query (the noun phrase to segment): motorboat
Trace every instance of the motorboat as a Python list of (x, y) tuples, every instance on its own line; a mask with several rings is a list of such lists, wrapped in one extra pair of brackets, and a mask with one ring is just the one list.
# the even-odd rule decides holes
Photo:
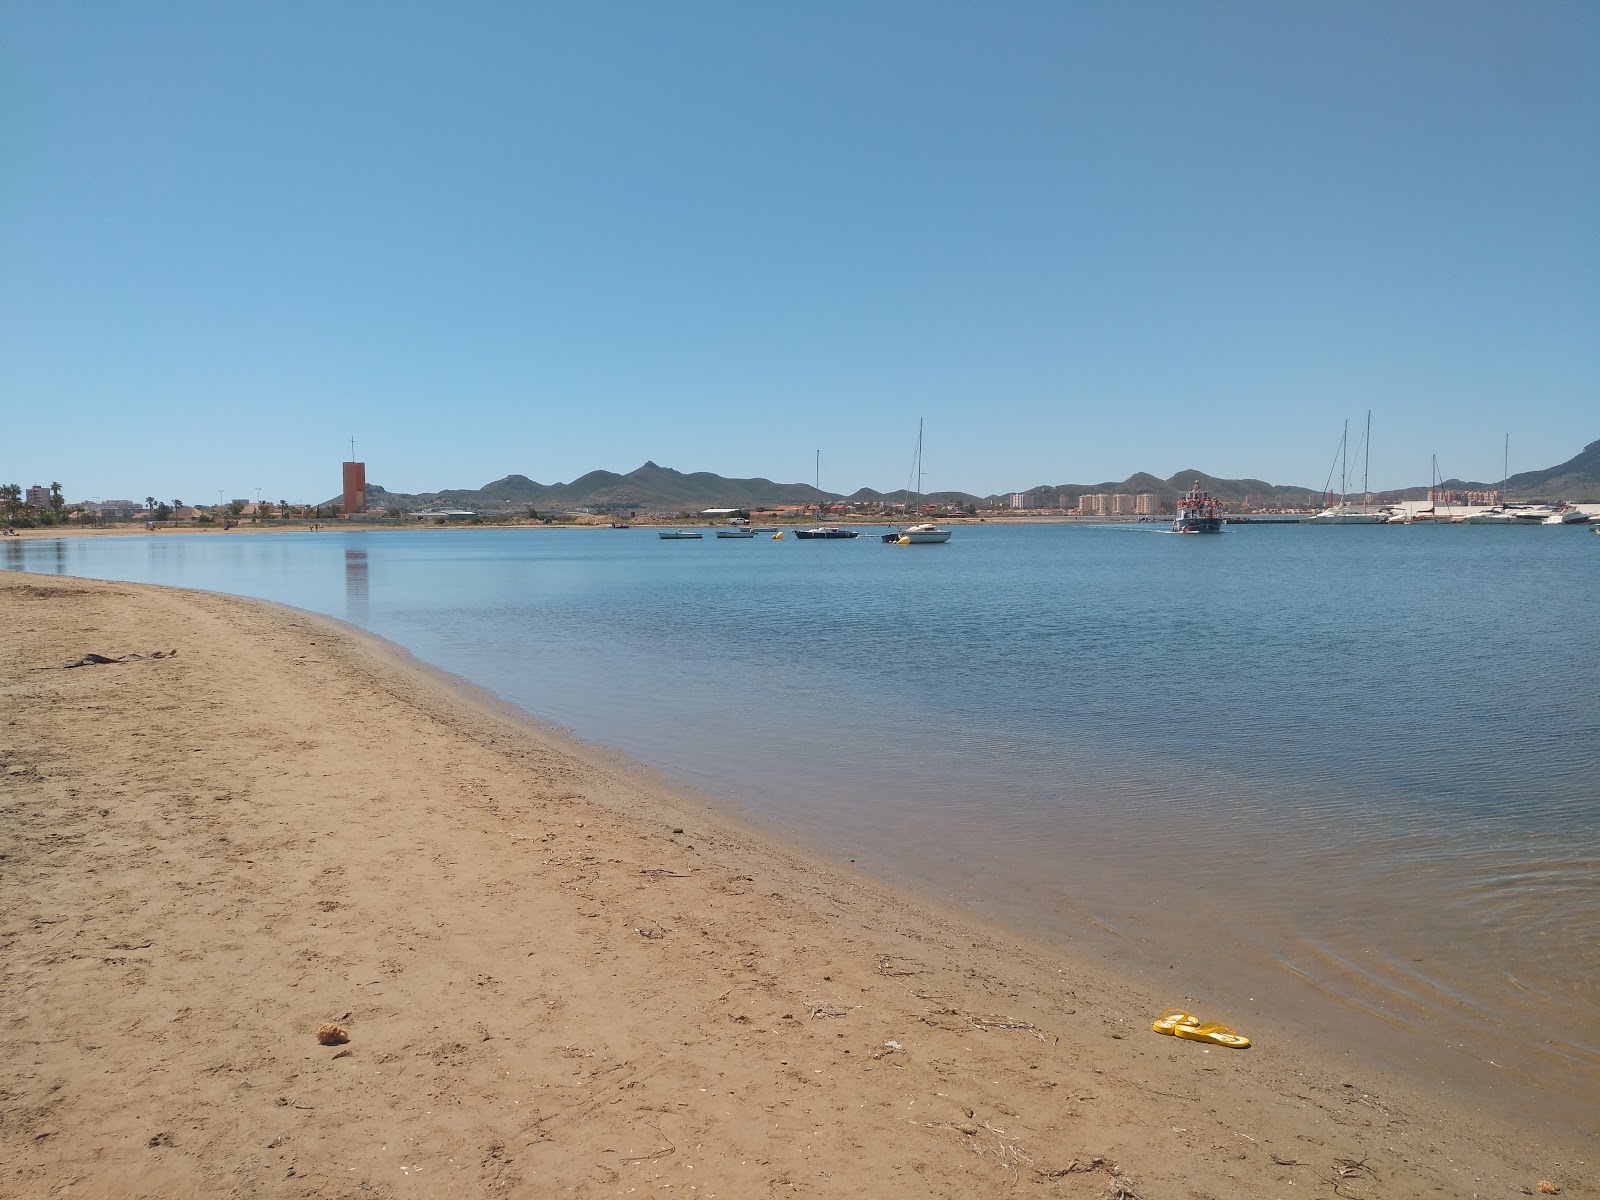
[(663, 530), (658, 532), (658, 537), (663, 540), (680, 540), (701, 539), (703, 535), (697, 531), (681, 529), (675, 530)]
[(749, 539), (754, 537), (755, 531), (747, 527), (733, 527), (731, 528), (720, 528), (716, 530), (716, 539)]

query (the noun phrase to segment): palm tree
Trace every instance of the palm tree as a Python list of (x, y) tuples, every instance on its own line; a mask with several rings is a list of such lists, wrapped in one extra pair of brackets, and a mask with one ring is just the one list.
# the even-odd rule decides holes
[(51, 482), (50, 487), (50, 505), (55, 514), (60, 517), (64, 504), (62, 493), (62, 485), (58, 482)]
[(19, 484), (12, 484), (0, 485), (0, 503), (4, 503), (8, 520), (14, 517), (17, 509), (20, 505), (23, 492)]
[(157, 499), (153, 496), (147, 496), (145, 499), (145, 506), (148, 511), (153, 512), (157, 505)]

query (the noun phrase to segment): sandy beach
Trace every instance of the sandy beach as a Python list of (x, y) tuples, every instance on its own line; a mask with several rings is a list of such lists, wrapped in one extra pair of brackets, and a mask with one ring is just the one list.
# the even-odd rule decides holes
[[(538, 1197), (542, 1196), (858, 1197), (1382, 1198), (1600, 1194), (1594, 1141), (1548, 1135), (1348, 1061), (1281, 1026), (1243, 1027), (1256, 1044), (1241, 1051), (1153, 1034), (1150, 1020), (1169, 1005), (1227, 1021), (1204, 997), (1158, 994), (1103, 962), (1080, 960), (786, 846), (639, 770), (548, 729), (350, 626), (266, 603), (178, 590), (1, 572), (0, 909), (4, 1001), (0, 1197)], [(322, 1025), (340, 1025), (348, 1040), (319, 1044)], [(62, 667), (89, 654), (130, 660)]]

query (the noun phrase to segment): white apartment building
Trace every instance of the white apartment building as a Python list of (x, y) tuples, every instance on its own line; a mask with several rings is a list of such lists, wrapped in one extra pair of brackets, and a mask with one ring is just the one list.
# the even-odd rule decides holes
[(1136, 515), (1158, 515), (1161, 511), (1161, 504), (1158, 496), (1153, 493), (1140, 493), (1135, 498), (1134, 511)]
[(1108, 511), (1110, 496), (1106, 494), (1086, 494), (1079, 496), (1077, 512), (1081, 515), (1105, 515)]

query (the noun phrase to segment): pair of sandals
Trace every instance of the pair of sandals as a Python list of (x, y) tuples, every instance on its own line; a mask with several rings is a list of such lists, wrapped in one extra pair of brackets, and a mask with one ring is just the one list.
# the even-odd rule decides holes
[(1200, 1020), (1184, 1010), (1174, 1008), (1163, 1011), (1152, 1026), (1154, 1032), (1171, 1035), (1190, 1040), (1201, 1041), (1233, 1048), (1247, 1048), (1251, 1040), (1228, 1026), (1214, 1022), (1201, 1024)]

